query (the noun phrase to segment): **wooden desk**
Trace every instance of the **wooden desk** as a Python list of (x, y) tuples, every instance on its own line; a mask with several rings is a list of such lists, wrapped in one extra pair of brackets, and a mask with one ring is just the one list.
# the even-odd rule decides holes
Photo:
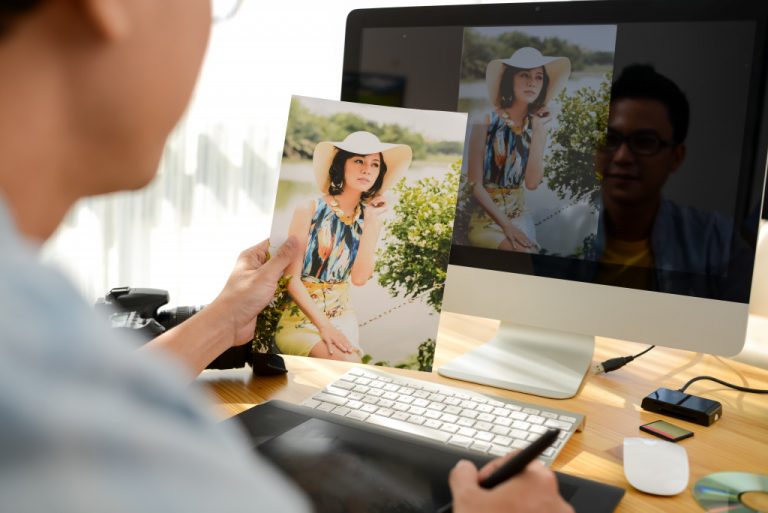
[[(688, 391), (723, 403), (724, 417), (712, 426), (705, 427), (673, 419), (674, 423), (693, 431), (695, 437), (680, 442), (688, 450), (691, 472), (688, 490), (672, 498), (652, 496), (633, 489), (625, 479), (622, 467), (622, 446), (624, 437), (649, 436), (639, 431), (637, 426), (664, 417), (641, 410), (640, 403), (643, 397), (660, 386), (677, 389), (694, 376), (711, 375), (733, 383), (768, 390), (768, 371), (722, 358), (676, 350), (658, 348), (621, 369), (603, 376), (589, 376), (576, 398), (567, 400), (548, 399), (450, 380), (437, 375), (390, 369), (422, 379), (469, 387), (483, 392), (585, 413), (587, 418), (585, 430), (574, 435), (555, 461), (554, 469), (623, 487), (628, 491), (617, 512), (701, 512), (690, 491), (697, 480), (713, 472), (728, 471), (768, 473), (768, 396), (742, 393), (708, 381), (694, 383)], [(225, 418), (269, 399), (278, 399), (299, 403), (345, 372), (350, 364), (305, 358), (286, 357), (289, 374), (280, 377), (254, 378), (248, 369), (204, 372), (199, 379), (211, 387)], [(491, 337), (497, 326), (496, 321), (444, 313), (441, 320), (435, 368)], [(597, 339), (594, 361), (637, 353), (646, 346), (609, 339)]]

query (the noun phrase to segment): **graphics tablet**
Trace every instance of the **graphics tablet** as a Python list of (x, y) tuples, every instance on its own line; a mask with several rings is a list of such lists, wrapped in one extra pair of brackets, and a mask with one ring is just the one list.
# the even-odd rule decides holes
[[(451, 500), (448, 479), (449, 472), (460, 458), (467, 459), (480, 466), (492, 458), (427, 440), (345, 419), (334, 415), (278, 401), (270, 401), (246, 411), (228, 421), (241, 423), (248, 433), (255, 449), (281, 469), (308, 494), (318, 513), (367, 512), (423, 513), (436, 510)], [(573, 506), (577, 513), (610, 513), (616, 508), (624, 493), (623, 489), (557, 472), (560, 494)]]

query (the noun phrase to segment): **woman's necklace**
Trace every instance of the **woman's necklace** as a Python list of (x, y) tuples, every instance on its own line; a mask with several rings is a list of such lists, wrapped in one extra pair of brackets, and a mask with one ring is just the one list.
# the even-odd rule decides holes
[(346, 224), (351, 224), (353, 220), (357, 217), (360, 207), (360, 203), (356, 204), (355, 208), (351, 214), (347, 215), (341, 208), (338, 201), (333, 197), (329, 203), (332, 210), (337, 216), (340, 220)]
[(500, 110), (499, 116), (504, 124), (510, 128), (511, 130), (517, 134), (519, 134), (522, 132), (522, 128), (521, 124), (512, 119), (509, 113), (504, 110)]

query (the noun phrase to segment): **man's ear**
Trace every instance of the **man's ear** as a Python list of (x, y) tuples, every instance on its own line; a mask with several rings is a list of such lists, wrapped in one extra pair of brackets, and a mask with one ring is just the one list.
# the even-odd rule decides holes
[(87, 20), (97, 34), (106, 39), (112, 41), (123, 39), (130, 32), (131, 24), (131, 13), (130, 2), (135, 0), (75, 0), (79, 5)]
[(684, 143), (680, 143), (672, 149), (672, 167), (671, 172), (675, 172), (680, 166), (683, 162), (687, 153), (687, 149)]

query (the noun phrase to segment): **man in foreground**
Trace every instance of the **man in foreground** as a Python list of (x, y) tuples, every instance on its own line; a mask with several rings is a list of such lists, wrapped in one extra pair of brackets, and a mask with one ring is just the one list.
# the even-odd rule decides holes
[[(222, 292), (206, 309), (137, 352), (93, 319), (90, 307), (61, 275), (36, 261), (37, 246), (52, 234), (70, 207), (81, 197), (143, 187), (154, 177), (166, 138), (186, 107), (203, 57), (211, 21), (209, 0), (5, 0), (0, 6), (0, 243), (0, 498), (3, 511), (124, 512), (229, 511), (300, 512), (309, 510), (303, 495), (254, 454), (238, 433), (230, 432), (208, 414), (205, 400), (187, 383), (221, 352), (251, 339), (257, 314), (273, 296), (276, 283), (297, 249), (291, 240), (267, 263), (265, 244), (243, 251)], [(477, 470), (462, 462), (450, 476), (457, 511), (571, 511), (558, 495), (553, 473), (538, 465), (491, 492), (479, 488)]]

